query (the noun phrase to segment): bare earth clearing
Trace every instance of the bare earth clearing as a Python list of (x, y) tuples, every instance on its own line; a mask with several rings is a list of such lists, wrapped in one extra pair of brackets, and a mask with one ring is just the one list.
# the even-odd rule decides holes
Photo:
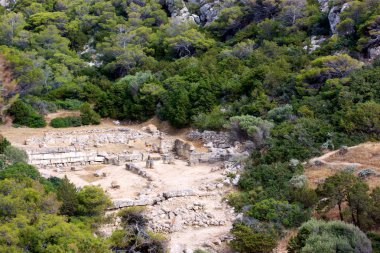
[[(231, 252), (225, 242), (230, 238), (228, 234), (236, 215), (232, 208), (228, 206), (224, 198), (227, 193), (233, 191), (232, 178), (226, 176), (231, 174), (231, 170), (226, 169), (226, 162), (221, 161), (196, 163), (189, 166), (189, 160), (173, 154), (172, 160), (167, 162), (157, 154), (152, 150), (164, 141), (172, 144), (176, 138), (184, 138), (188, 130), (176, 131), (164, 125), (154, 122), (166, 132), (163, 137), (159, 130), (145, 130), (148, 123), (137, 125), (119, 126), (108, 120), (104, 120), (101, 125), (75, 128), (56, 129), (48, 127), (42, 129), (14, 128), (8, 124), (0, 127), (0, 132), (14, 145), (26, 150), (30, 155), (39, 150), (49, 150), (76, 149), (72, 152), (60, 153), (60, 157), (73, 153), (77, 154), (82, 153), (87, 157), (92, 151), (98, 155), (94, 159), (103, 158), (102, 162), (85, 162), (68, 164), (49, 164), (50, 158), (54, 155), (47, 153), (38, 153), (44, 163), (36, 164), (36, 160), (30, 161), (36, 165), (44, 176), (68, 177), (76, 186), (81, 187), (88, 185), (99, 185), (105, 190), (114, 203), (123, 203), (119, 206), (140, 205), (146, 206), (146, 214), (150, 221), (150, 226), (152, 230), (166, 234), (169, 239), (170, 252), (190, 252), (199, 248), (204, 248), (212, 252)], [(134, 157), (141, 154), (143, 160), (133, 160), (133, 165), (150, 175), (141, 174), (126, 169), (124, 157)], [(193, 148), (195, 152), (204, 152), (208, 150), (200, 141), (187, 142)], [(146, 154), (155, 156), (153, 168), (147, 168)], [(106, 225), (103, 232), (108, 235), (117, 227), (117, 223)], [(59, 112), (48, 116), (49, 119), (59, 116), (73, 115), (66, 112)], [(121, 141), (117, 139), (127, 135), (137, 135), (133, 140)], [(107, 152), (108, 156), (100, 155)]]
[(326, 153), (320, 157), (311, 159), (307, 164), (305, 169), (305, 173), (312, 187), (316, 187), (320, 183), (326, 178), (334, 174), (338, 171), (349, 167), (353, 169), (355, 174), (357, 174), (364, 169), (371, 169), (378, 175), (372, 175), (365, 179), (371, 189), (380, 186), (380, 143), (376, 142), (374, 143), (368, 142), (370, 143), (365, 143), (355, 146), (347, 148), (347, 151), (342, 153), (338, 150)]

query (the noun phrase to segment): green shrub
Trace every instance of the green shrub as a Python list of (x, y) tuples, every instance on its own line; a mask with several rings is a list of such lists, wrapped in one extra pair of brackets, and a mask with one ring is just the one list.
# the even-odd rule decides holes
[(0, 179), (5, 179), (14, 178), (18, 179), (27, 178), (31, 178), (35, 180), (40, 179), (40, 174), (37, 169), (33, 166), (29, 165), (25, 163), (20, 162), (9, 166), (4, 169), (0, 171)]
[(380, 253), (380, 234), (379, 234), (375, 232), (369, 232), (367, 235), (371, 241), (372, 243), (372, 247), (373, 253)]
[(305, 253), (314, 253), (337, 252), (349, 252), (368, 253), (372, 252), (371, 242), (363, 232), (356, 226), (339, 221), (334, 221), (326, 222), (312, 219), (301, 226), (297, 235), (290, 240), (288, 246), (288, 252), (292, 253), (296, 253), (300, 252)]
[(202, 113), (193, 117), (194, 125), (198, 128), (202, 130), (210, 129), (213, 130), (221, 130), (226, 123), (226, 117), (225, 113), (222, 112), (220, 107), (215, 107), (211, 112), (207, 113)]
[(90, 104), (86, 103), (84, 103), (80, 108), (81, 115), (80, 115), (82, 122), (83, 125), (89, 125), (91, 124), (96, 125), (100, 124), (101, 120), (101, 117), (92, 109)]
[(6, 158), (7, 161), (12, 164), (15, 163), (20, 162), (24, 162), (26, 163), (28, 159), (28, 157), (25, 151), (12, 146), (7, 146), (4, 150), (4, 154)]
[(249, 227), (245, 225), (241, 224), (235, 224), (231, 232), (234, 237), (234, 239), (230, 242), (230, 246), (235, 250), (241, 253), (270, 253), (276, 246), (276, 242), (275, 238), (271, 235), (259, 232), (255, 232)]
[(10, 146), (11, 145), (9, 141), (5, 138), (2, 136), (0, 136), (0, 154), (3, 154), (6, 147)]
[(78, 127), (82, 125), (82, 121), (80, 117), (69, 116), (67, 117), (59, 117), (51, 120), (50, 125), (55, 128), (75, 127)]
[(249, 215), (261, 221), (272, 222), (282, 225), (286, 227), (293, 227), (297, 226), (303, 222), (307, 217), (303, 211), (299, 206), (295, 204), (291, 204), (286, 201), (280, 201), (273, 199), (265, 199), (253, 205), (253, 207), (248, 212)]
[(9, 111), (10, 113), (13, 117), (13, 123), (18, 125), (27, 126), (33, 128), (45, 127), (46, 123), (42, 115), (39, 115), (33, 108), (33, 107), (19, 100), (18, 99), (11, 107)]
[(59, 108), (69, 110), (79, 110), (80, 108), (83, 103), (79, 100), (75, 99), (68, 99), (64, 100), (55, 100), (54, 102)]

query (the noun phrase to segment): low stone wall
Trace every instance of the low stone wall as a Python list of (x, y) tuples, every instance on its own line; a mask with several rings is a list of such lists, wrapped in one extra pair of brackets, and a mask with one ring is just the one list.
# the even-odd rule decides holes
[(149, 179), (147, 180), (152, 181), (152, 176), (143, 169), (136, 165), (132, 163), (126, 163), (126, 168), (127, 170), (139, 175), (144, 178)]

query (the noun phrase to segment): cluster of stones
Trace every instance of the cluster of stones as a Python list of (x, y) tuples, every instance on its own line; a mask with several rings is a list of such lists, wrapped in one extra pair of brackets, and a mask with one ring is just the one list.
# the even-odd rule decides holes
[(233, 146), (233, 144), (231, 136), (229, 132), (224, 132), (206, 131), (200, 132), (196, 130), (197, 131), (192, 131), (187, 134), (187, 139), (192, 141), (197, 140), (202, 140), (206, 145), (211, 146), (212, 143), (212, 147), (219, 148), (228, 148), (232, 146)]
[(173, 198), (183, 197), (198, 196), (199, 196), (199, 193), (193, 192), (195, 191), (189, 189), (174, 191), (166, 192), (153, 195), (151, 194), (152, 192), (152, 184), (148, 184), (147, 189), (146, 189), (138, 194), (140, 195), (134, 200), (128, 199), (122, 199), (113, 201), (113, 206), (109, 210), (122, 208), (126, 207), (139, 206), (150, 206), (155, 205)]
[[(165, 205), (161, 205), (157, 208), (150, 210), (148, 217), (152, 217), (149, 221), (149, 225), (152, 230), (156, 232), (167, 233), (171, 233), (181, 231), (189, 227), (195, 227), (224, 226), (227, 222), (224, 220), (218, 219), (211, 213), (205, 210), (205, 204), (198, 202), (194, 202), (188, 205), (175, 208), (174, 209), (165, 207)], [(170, 200), (168, 200), (169, 203), (165, 202), (165, 203), (170, 205)]]

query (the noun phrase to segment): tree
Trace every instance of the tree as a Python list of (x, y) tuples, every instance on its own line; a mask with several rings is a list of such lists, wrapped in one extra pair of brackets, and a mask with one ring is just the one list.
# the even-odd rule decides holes
[(363, 66), (363, 63), (353, 58), (346, 54), (338, 54), (331, 56), (323, 56), (316, 59), (311, 62), (311, 67), (302, 71), (302, 72), (297, 78), (299, 82), (304, 83), (298, 88), (302, 95), (302, 93), (305, 88), (304, 87), (318, 90), (325, 84), (326, 80), (330, 79), (339, 78), (343, 78), (353, 71), (359, 69)]
[(104, 214), (105, 210), (111, 203), (109, 199), (101, 188), (96, 186), (85, 186), (77, 192), (78, 204), (77, 214), (79, 215), (92, 217), (96, 217), (100, 216)]
[(368, 189), (368, 185), (364, 182), (355, 176), (348, 172), (340, 172), (327, 178), (323, 184), (318, 187), (317, 192), (319, 196), (324, 198), (324, 200), (320, 202), (319, 207), (320, 211), (326, 212), (337, 206), (339, 211), (339, 215), (342, 222), (344, 219), (343, 212), (343, 208), (344, 202), (348, 204), (351, 215), (351, 219), (354, 224), (360, 227), (362, 224), (362, 220), (366, 218), (366, 213), (369, 208), (370, 204), (370, 199), (367, 193)]
[(167, 87), (167, 92), (164, 93), (161, 100), (162, 104), (161, 113), (165, 119), (169, 120), (172, 125), (176, 127), (184, 127), (190, 123), (190, 117), (189, 108), (191, 108), (188, 89), (190, 85), (184, 78), (178, 76), (174, 76), (165, 80), (164, 87)]
[(197, 28), (192, 27), (188, 24), (184, 23), (177, 23), (177, 21), (172, 21), (166, 32), (166, 36), (164, 41), (172, 55), (175, 57), (179, 57), (190, 56), (200, 51), (206, 50), (215, 44), (214, 40), (208, 38), (203, 34), (196, 29)]
[(313, 219), (303, 224), (300, 228), (297, 235), (291, 239), (288, 245), (288, 251), (291, 253), (320, 253), (351, 252), (368, 253), (372, 252), (371, 242), (363, 232), (358, 228), (350, 224), (339, 221), (329, 221), (331, 222), (319, 221)]
[(22, 13), (8, 12), (10, 13), (8, 13), (2, 17), (2, 19), (0, 23), (0, 43), (2, 44), (9, 45), (13, 45), (17, 36), (21, 33), (26, 24), (24, 17)]
[(79, 203), (77, 196), (77, 189), (74, 184), (70, 182), (66, 176), (65, 176), (63, 180), (60, 183), (57, 188), (57, 196), (58, 200), (62, 202), (62, 204), (60, 208), (60, 213), (64, 215), (72, 216), (76, 214), (77, 212), (78, 207)]

